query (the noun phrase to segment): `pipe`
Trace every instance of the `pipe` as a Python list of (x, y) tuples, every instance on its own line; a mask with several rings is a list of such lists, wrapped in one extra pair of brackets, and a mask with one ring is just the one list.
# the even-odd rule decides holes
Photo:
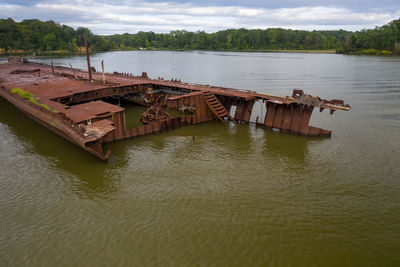
[(86, 55), (88, 68), (89, 80), (92, 81), (91, 69), (90, 64), (89, 51), (87, 39), (87, 35), (85, 33), (84, 38), (84, 43), (86, 51)]
[(105, 78), (104, 65), (104, 60), (101, 61), (102, 71), (103, 82), (105, 85), (106, 82)]
[(54, 75), (54, 70), (53, 61), (51, 61), (51, 62), (52, 75)]

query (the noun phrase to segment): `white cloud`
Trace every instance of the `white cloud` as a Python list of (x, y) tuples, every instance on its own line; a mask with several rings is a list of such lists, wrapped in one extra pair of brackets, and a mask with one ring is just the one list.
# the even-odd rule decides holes
[(106, 34), (143, 31), (167, 32), (171, 30), (184, 29), (193, 31), (202, 30), (209, 32), (230, 28), (261, 28), (276, 27), (311, 30), (316, 29), (338, 29), (357, 30), (381, 25), (399, 17), (400, 10), (395, 10), (391, 13), (378, 11), (362, 12), (357, 12), (342, 8), (316, 6), (312, 7), (280, 8), (276, 9), (258, 8), (252, 8), (237, 6), (199, 6), (194, 4), (160, 3), (125, 1), (119, 5), (108, 2), (100, 3), (88, 0), (73, 0), (65, 1), (61, 0), (50, 3), (44, 1), (29, 7), (14, 5), (0, 4), (0, 17), (6, 18), (11, 17), (17, 20), (36, 18), (43, 20), (51, 20), (75, 27), (82, 26), (88, 27), (97, 34)]

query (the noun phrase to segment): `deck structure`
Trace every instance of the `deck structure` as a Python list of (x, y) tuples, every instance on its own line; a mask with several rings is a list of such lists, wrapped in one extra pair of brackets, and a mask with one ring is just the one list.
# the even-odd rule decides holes
[[(26, 60), (19, 62), (0, 63), (0, 95), (36, 121), (105, 161), (109, 158), (111, 151), (102, 151), (104, 143), (172, 130), (184, 126), (215, 120), (225, 123), (228, 119), (237, 123), (249, 123), (254, 104), (258, 102), (264, 103), (266, 110), (256, 118), (256, 125), (305, 136), (331, 136), (331, 131), (311, 126), (309, 122), (314, 108), (329, 109), (331, 114), (337, 110), (350, 110), (350, 105), (345, 105), (342, 100), (326, 100), (304, 94), (303, 90), (294, 90), (292, 96), (283, 97), (250, 91), (187, 83), (176, 80), (150, 79), (144, 71), (139, 77), (126, 73), (110, 73), (88, 72), (76, 69), (30, 62)], [(152, 120), (134, 128), (126, 128), (124, 108), (108, 102), (110, 98), (134, 102), (140, 104), (146, 104), (150, 95), (152, 99), (162, 97), (162, 101), (150, 103), (164, 108), (167, 113), (170, 108), (182, 111), (181, 115), (176, 117), (154, 116)], [(231, 116), (231, 109), (235, 106), (237, 111)], [(16, 91), (27, 92), (27, 96)], [(259, 118), (265, 118), (261, 122)]]

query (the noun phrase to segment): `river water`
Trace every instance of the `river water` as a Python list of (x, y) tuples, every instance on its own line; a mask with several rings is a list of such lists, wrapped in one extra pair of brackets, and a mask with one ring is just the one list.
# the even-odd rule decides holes
[[(338, 111), (331, 117), (328, 111), (314, 113), (310, 125), (332, 130), (332, 138), (310, 138), (274, 132), (270, 130), (243, 125), (209, 123), (181, 128), (175, 131), (109, 144), (112, 153), (109, 163), (104, 163), (26, 117), (4, 99), (0, 99), (0, 266), (400, 266), (400, 58), (319, 54), (137, 51), (92, 54), (92, 65), (99, 69), (101, 60), (105, 62), (106, 71), (130, 72), (137, 75), (144, 71), (151, 77), (178, 78), (183, 81), (253, 90), (279, 95), (290, 95), (293, 88), (302, 88), (307, 93), (330, 99), (342, 99), (353, 107), (350, 112)], [(53, 64), (85, 68), (85, 56), (53, 58)], [(31, 58), (37, 61), (50, 63), (50, 58)]]

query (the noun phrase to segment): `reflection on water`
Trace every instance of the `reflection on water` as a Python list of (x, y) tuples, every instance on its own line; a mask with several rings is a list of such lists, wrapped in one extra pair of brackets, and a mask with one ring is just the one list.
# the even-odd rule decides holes
[(29, 145), (29, 152), (51, 160), (51, 168), (60, 171), (68, 173), (69, 178), (64, 180), (65, 185), (77, 193), (87, 197), (106, 197), (116, 191), (115, 181), (107, 177), (107, 171), (118, 166), (114, 166), (105, 164), (83, 150), (79, 147), (60, 137), (23, 114), (15, 107), (3, 99), (0, 108), (0, 121), (8, 126), (12, 133), (17, 135), (25, 144)]
[[(184, 81), (248, 89), (282, 95), (290, 94), (293, 88), (303, 88), (306, 92), (326, 98), (343, 99), (354, 108), (349, 112), (336, 112), (332, 117), (326, 112), (313, 114), (311, 125), (334, 131), (331, 138), (308, 138), (230, 122), (228, 126), (213, 122), (184, 127), (170, 132), (107, 144), (112, 151), (110, 161), (105, 163), (29, 119), (10, 104), (0, 98), (0, 212), (2, 216), (0, 246), (6, 266), (46, 265), (69, 266), (129, 265), (216, 266), (311, 266), (397, 266), (399, 262), (400, 171), (398, 161), (400, 157), (400, 130), (398, 122), (398, 102), (400, 95), (400, 58), (273, 53), (170, 52), (116, 52), (96, 54), (91, 58), (96, 68), (104, 58), (107, 71), (131, 72), (137, 74), (147, 70), (151, 77), (179, 78)], [(70, 61), (74, 67), (85, 68), (85, 57), (53, 58), (56, 64), (67, 65)], [(127, 123), (133, 127), (144, 108), (127, 107)]]
[[(10, 127), (13, 133), (17, 134), (19, 138), (32, 145), (32, 152), (44, 157), (51, 158), (53, 168), (62, 170), (77, 179), (69, 179), (64, 181), (68, 187), (73, 188), (73, 192), (89, 198), (108, 197), (117, 192), (118, 178), (112, 170), (124, 168), (128, 161), (127, 154), (132, 150), (141, 150), (144, 144), (146, 150), (150, 149), (151, 153), (169, 154), (167, 156), (177, 158), (182, 156), (182, 152), (192, 151), (196, 155), (203, 153), (208, 156), (207, 160), (215, 163), (220, 159), (224, 160), (223, 166), (230, 160), (235, 158), (239, 161), (253, 156), (253, 152), (260, 153), (264, 157), (274, 160), (284, 158), (288, 160), (288, 165), (302, 165), (307, 151), (307, 145), (312, 139), (292, 135), (275, 133), (269, 130), (252, 126), (230, 123), (229, 127), (212, 122), (200, 125), (186, 127), (175, 131), (153, 136), (140, 137), (134, 140), (127, 140), (106, 145), (112, 150), (113, 155), (109, 163), (105, 164), (90, 154), (53, 133), (24, 115), (3, 99), (0, 109), (0, 119)], [(139, 106), (126, 106), (127, 116), (127, 124), (134, 128), (140, 123), (138, 118), (146, 108)], [(171, 142), (173, 142), (173, 151), (169, 151)], [(193, 158), (197, 161), (201, 161), (201, 158)], [(154, 160), (155, 165), (161, 162)]]
[(124, 106), (125, 110), (125, 118), (126, 128), (128, 129), (137, 127), (141, 125), (140, 118), (140, 117), (147, 109), (146, 107), (142, 106), (134, 105), (136, 106), (130, 105), (126, 105), (128, 106)]

